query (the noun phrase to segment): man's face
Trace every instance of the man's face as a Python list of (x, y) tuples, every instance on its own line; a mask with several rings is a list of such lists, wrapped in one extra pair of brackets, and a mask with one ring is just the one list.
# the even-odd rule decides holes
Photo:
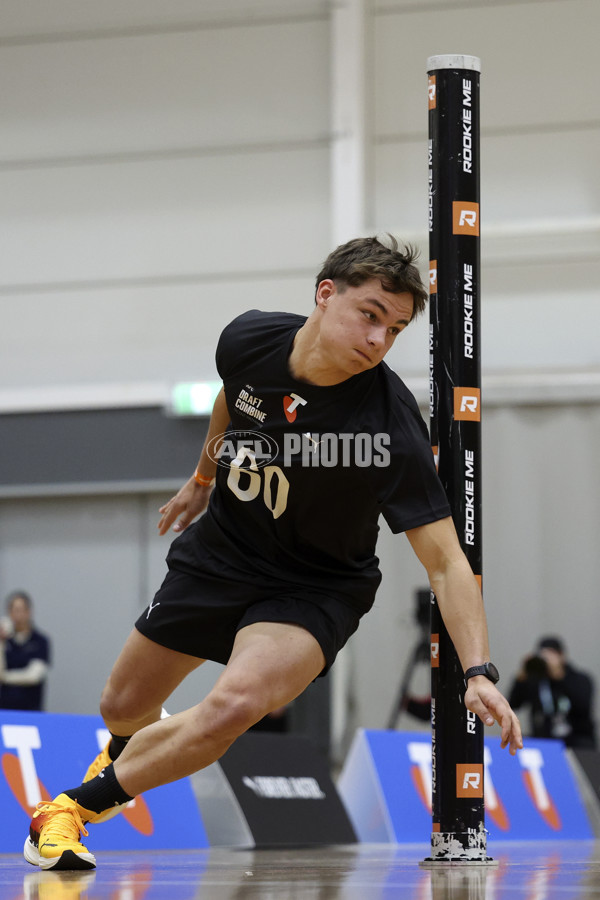
[(563, 653), (552, 648), (544, 647), (539, 650), (539, 654), (545, 661), (548, 667), (549, 677), (560, 678), (564, 676), (565, 657)]
[(385, 291), (378, 279), (372, 279), (357, 287), (337, 285), (331, 280), (321, 282), (317, 291), (317, 303), (323, 313), (319, 336), (320, 351), (348, 377), (372, 368), (382, 361), (398, 334), (407, 327), (412, 317), (414, 303), (412, 294), (407, 292), (396, 294)]
[(17, 597), (12, 602), (9, 612), (10, 617), (16, 632), (27, 630), (29, 629), (31, 622), (31, 613), (26, 601), (19, 597)]

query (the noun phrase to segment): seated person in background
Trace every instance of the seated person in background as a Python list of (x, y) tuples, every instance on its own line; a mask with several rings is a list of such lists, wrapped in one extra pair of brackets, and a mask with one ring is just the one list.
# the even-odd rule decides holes
[(0, 621), (0, 708), (17, 710), (43, 710), (43, 695), (50, 659), (50, 643), (48, 638), (34, 627), (32, 615), (32, 602), (30, 597), (25, 591), (15, 591), (8, 596), (6, 601), (8, 617)]
[(568, 664), (564, 643), (558, 637), (545, 637), (539, 641), (536, 653), (524, 659), (521, 669), (513, 683), (509, 696), (510, 705), (516, 709), (525, 705), (530, 705), (531, 733), (534, 737), (562, 739), (567, 746), (595, 748), (596, 743), (592, 709), (594, 686), (590, 676)]

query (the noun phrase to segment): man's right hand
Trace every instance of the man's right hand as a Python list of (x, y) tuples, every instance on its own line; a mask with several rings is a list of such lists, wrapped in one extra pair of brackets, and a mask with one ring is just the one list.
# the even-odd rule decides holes
[(172, 524), (174, 532), (180, 533), (199, 515), (206, 509), (213, 486), (199, 485), (192, 476), (183, 486), (174, 497), (159, 509), (161, 516), (158, 525), (158, 531), (161, 536), (165, 535)]

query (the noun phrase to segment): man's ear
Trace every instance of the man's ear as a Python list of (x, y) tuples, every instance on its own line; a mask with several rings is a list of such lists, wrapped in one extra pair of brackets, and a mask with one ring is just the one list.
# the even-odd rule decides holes
[(317, 306), (323, 310), (327, 307), (329, 301), (336, 291), (336, 287), (334, 281), (331, 279), (325, 279), (319, 283), (316, 293), (315, 300)]

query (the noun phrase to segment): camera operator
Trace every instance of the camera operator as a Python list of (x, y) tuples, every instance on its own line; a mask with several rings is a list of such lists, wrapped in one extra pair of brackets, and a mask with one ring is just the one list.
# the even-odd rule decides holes
[(530, 709), (531, 735), (537, 737), (561, 739), (567, 746), (594, 748), (596, 743), (592, 709), (594, 686), (590, 676), (576, 669), (568, 662), (563, 642), (558, 637), (545, 637), (540, 640), (535, 653), (525, 658), (509, 694), (509, 702), (514, 709), (528, 705)]

